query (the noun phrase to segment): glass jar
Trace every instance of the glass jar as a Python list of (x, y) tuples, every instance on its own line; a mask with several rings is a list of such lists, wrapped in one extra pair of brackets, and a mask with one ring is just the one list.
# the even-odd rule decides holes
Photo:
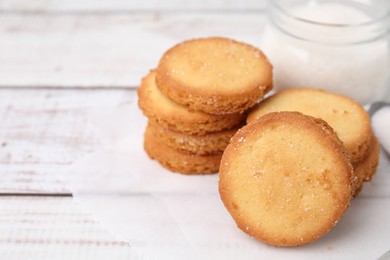
[(261, 47), (274, 66), (274, 85), (276, 90), (291, 87), (306, 87), (321, 88), (333, 92), (348, 96), (363, 104), (384, 99), (390, 88), (390, 46), (389, 42), (390, 20), (390, 0), (384, 0), (289, 0), (269, 0), (268, 9), (269, 19), (262, 40)]

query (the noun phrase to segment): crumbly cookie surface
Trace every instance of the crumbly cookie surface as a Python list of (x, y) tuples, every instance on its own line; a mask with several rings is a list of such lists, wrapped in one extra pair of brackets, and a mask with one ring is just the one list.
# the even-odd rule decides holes
[(190, 135), (167, 129), (156, 124), (149, 122), (149, 128), (158, 139), (165, 144), (174, 149), (183, 152), (196, 154), (200, 155), (215, 154), (222, 154), (224, 150), (228, 144), (232, 136), (236, 133), (239, 128), (237, 127), (221, 131), (211, 133), (204, 135)]
[(304, 115), (296, 112), (280, 112), (268, 114), (245, 126), (234, 135), (231, 142), (225, 150), (221, 163), (219, 177), (219, 190), (222, 201), (240, 229), (257, 239), (271, 245), (282, 246), (296, 246), (305, 244), (317, 239), (329, 231), (341, 217), (349, 205), (351, 198), (353, 175), (348, 153), (330, 126), (322, 120)]
[(174, 149), (166, 145), (159, 140), (153, 133), (149, 127), (147, 127), (145, 132), (144, 141), (144, 148), (150, 158), (154, 159), (160, 163), (161, 165), (170, 170), (177, 173), (188, 174), (208, 174), (215, 173), (218, 171), (221, 158), (222, 154), (204, 155), (197, 155), (188, 153), (184, 153)]
[(226, 114), (242, 112), (252, 106), (272, 88), (272, 66), (262, 52), (256, 48), (247, 44), (224, 38), (212, 37), (206, 38), (194, 39), (180, 43), (168, 50), (161, 59), (157, 69), (157, 86), (164, 94), (176, 102), (182, 104), (190, 106), (193, 110), (198, 110), (213, 114)]
[(368, 149), (367, 155), (362, 160), (358, 162), (353, 164), (355, 178), (354, 183), (354, 187), (353, 196), (357, 196), (359, 194), (363, 187), (364, 182), (369, 182), (375, 174), (379, 161), (380, 151), (380, 147), (379, 142), (375, 135), (373, 135)]
[(138, 105), (146, 116), (152, 121), (166, 128), (189, 134), (205, 134), (231, 128), (241, 123), (244, 119), (244, 115), (238, 113), (220, 116), (208, 114), (203, 112), (192, 110), (188, 107), (174, 102), (160, 92), (156, 86), (155, 81), (156, 75), (155, 71), (151, 71), (147, 76), (142, 79), (141, 86), (137, 89), (138, 99)]
[(317, 89), (305, 88), (294, 88), (281, 91), (267, 98), (258, 104), (248, 115), (247, 122), (251, 122), (263, 115), (270, 112), (283, 111), (296, 111), (325, 120), (335, 131), (342, 142), (343, 142), (351, 156), (352, 162), (357, 162), (363, 159), (367, 152), (371, 139), (372, 134), (369, 116), (361, 105), (349, 98)]

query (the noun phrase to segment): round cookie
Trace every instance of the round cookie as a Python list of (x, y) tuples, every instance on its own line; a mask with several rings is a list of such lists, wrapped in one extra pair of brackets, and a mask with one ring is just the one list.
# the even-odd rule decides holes
[(372, 133), (369, 116), (361, 105), (347, 97), (331, 93), (319, 89), (303, 88), (293, 88), (281, 91), (272, 96), (268, 97), (257, 105), (248, 116), (247, 120), (248, 124), (257, 118), (269, 112), (284, 111), (295, 111), (325, 120), (335, 131), (342, 142), (343, 142), (351, 156), (352, 163), (362, 160), (366, 154), (370, 143)]
[(184, 153), (171, 148), (160, 141), (153, 133), (148, 125), (145, 132), (144, 143), (144, 148), (147, 153), (151, 159), (157, 160), (161, 165), (170, 170), (174, 172), (186, 174), (206, 174), (215, 173), (219, 170), (219, 165), (222, 154), (208, 155), (199, 155)]
[(369, 182), (375, 174), (379, 163), (380, 151), (380, 145), (378, 140), (375, 135), (374, 137), (373, 135), (372, 141), (370, 147), (369, 154), (369, 158), (368, 160), (370, 161), (368, 169), (366, 172), (364, 179), (364, 182)]
[(373, 134), (372, 136), (368, 152), (364, 159), (354, 164), (353, 164), (355, 179), (354, 189), (353, 196), (357, 196), (363, 188), (363, 182), (366, 182), (370, 181), (372, 177), (375, 173), (378, 165), (380, 152), (380, 147), (379, 142)]
[(191, 135), (185, 134), (165, 128), (153, 123), (149, 122), (149, 128), (153, 133), (153, 135), (166, 145), (176, 150), (187, 153), (191, 153), (200, 155), (215, 154), (222, 154), (224, 150), (228, 144), (232, 136), (236, 133), (239, 128), (237, 127), (230, 129), (211, 133), (204, 135)]
[(352, 179), (352, 168), (348, 153), (332, 129), (325, 121), (295, 112), (275, 112), (263, 116), (256, 121), (241, 128), (233, 137), (222, 157), (219, 176), (219, 190), (222, 201), (240, 229), (257, 239), (271, 245), (280, 246), (297, 246), (305, 244), (317, 239), (329, 231), (340, 219), (348, 207), (351, 199)]
[(175, 103), (161, 93), (156, 86), (155, 81), (156, 73), (152, 70), (147, 76), (143, 78), (140, 86), (137, 91), (138, 97), (138, 105), (146, 116), (152, 121), (166, 128), (167, 128), (189, 134), (197, 134), (199, 135), (231, 128), (241, 123), (244, 119), (245, 115), (237, 113), (233, 114), (220, 116), (208, 114), (203, 112), (191, 110), (186, 106)]
[(167, 96), (176, 102), (190, 107), (195, 110), (198, 110), (213, 114), (226, 114), (242, 112), (252, 106), (268, 92), (272, 87), (272, 66), (261, 51), (250, 45), (225, 38), (215, 37), (189, 40), (176, 45), (167, 51), (160, 60), (157, 70), (157, 75), (156, 79), (158, 88)]

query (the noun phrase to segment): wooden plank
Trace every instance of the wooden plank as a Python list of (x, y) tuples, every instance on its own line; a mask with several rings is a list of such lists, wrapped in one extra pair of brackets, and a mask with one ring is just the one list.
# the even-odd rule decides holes
[(59, 12), (103, 12), (132, 11), (136, 10), (151, 11), (161, 11), (174, 10), (178, 11), (199, 10), (230, 10), (234, 11), (241, 10), (250, 10), (263, 9), (265, 5), (266, 0), (247, 0), (243, 1), (237, 0), (188, 0), (184, 1), (180, 0), (167, 0), (163, 1), (155, 0), (134, 0), (130, 1), (122, 0), (86, 0), (82, 1), (74, 0), (69, 0), (65, 1), (57, 0), (50, 1), (40, 0), (31, 1), (25, 0), (2, 0), (0, 3), (0, 10), (4, 12)]
[(0, 197), (0, 254), (2, 259), (137, 259), (136, 255), (127, 243), (122, 241), (106, 231), (92, 215), (84, 210), (70, 198), (25, 197)]
[(31, 165), (42, 164), (58, 164), (63, 165), (70, 164), (81, 153), (90, 151), (98, 143), (98, 139), (91, 133), (86, 133), (87, 117), (85, 109), (88, 103), (87, 95), (93, 92), (76, 94), (75, 91), (61, 91), (57, 92), (51, 91), (21, 90), (17, 91), (7, 90), (1, 90), (1, 97), (2, 101), (0, 105), (1, 117), (1, 123), (0, 134), (2, 141), (2, 152), (0, 156), (0, 163), (3, 165), (10, 165), (27, 164)]
[(90, 114), (112, 108), (129, 105), (135, 102), (135, 91), (119, 90), (86, 90), (64, 89), (60, 90), (48, 89), (0, 89), (0, 193), (11, 193), (20, 192), (25, 193), (38, 192), (60, 193), (69, 192), (58, 178), (58, 174), (80, 158), (104, 145), (104, 141), (91, 125)]
[(0, 193), (2, 194), (17, 193), (15, 194), (38, 193), (67, 194), (72, 193), (59, 178), (58, 175), (65, 167), (62, 165), (51, 166), (42, 164), (42, 165), (4, 165), (0, 165), (1, 176), (0, 185)]
[(142, 76), (157, 65), (163, 52), (178, 42), (195, 37), (218, 36), (224, 36), (247, 42), (255, 45), (259, 44), (265, 20), (264, 13), (260, 12), (246, 13), (207, 13), (197, 12), (184, 14), (179, 12), (173, 14), (165, 13), (143, 13), (112, 15), (49, 15), (36, 14), (22, 15), (15, 14), (11, 15), (4, 14), (0, 16), (0, 86), (22, 87), (35, 86), (52, 87), (121, 87), (126, 88), (138, 85)]

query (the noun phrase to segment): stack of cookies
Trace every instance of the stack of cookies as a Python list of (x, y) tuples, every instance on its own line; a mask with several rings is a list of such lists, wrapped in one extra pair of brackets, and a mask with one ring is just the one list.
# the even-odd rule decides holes
[(162, 57), (157, 68), (144, 77), (138, 90), (138, 105), (149, 120), (145, 133), (144, 147), (149, 156), (171, 171), (187, 174), (203, 174), (217, 172), (223, 152), (232, 137), (245, 120), (247, 110), (256, 104), (272, 87), (272, 67), (262, 52), (250, 45), (224, 38), (213, 37), (186, 41), (171, 48)]
[(369, 116), (362, 106), (349, 98), (317, 89), (297, 88), (281, 91), (257, 104), (249, 114), (247, 120), (248, 124), (242, 128), (233, 136), (222, 157), (219, 175), (219, 190), (222, 201), (239, 228), (253, 237), (271, 245), (282, 246), (297, 246), (309, 243), (321, 237), (334, 227), (346, 211), (353, 197), (360, 192), (364, 181), (369, 181), (375, 173), (379, 158), (379, 144), (371, 128)]
[(247, 121), (249, 123), (270, 112), (283, 111), (297, 111), (302, 113), (308, 115), (325, 120), (334, 130), (348, 151), (354, 171), (353, 194), (355, 196), (361, 191), (364, 181), (370, 181), (376, 170), (378, 164), (380, 147), (377, 139), (373, 133), (371, 127), (369, 115), (361, 105), (353, 100), (347, 97), (317, 89), (305, 88), (292, 88), (281, 91), (258, 104), (248, 116)]

